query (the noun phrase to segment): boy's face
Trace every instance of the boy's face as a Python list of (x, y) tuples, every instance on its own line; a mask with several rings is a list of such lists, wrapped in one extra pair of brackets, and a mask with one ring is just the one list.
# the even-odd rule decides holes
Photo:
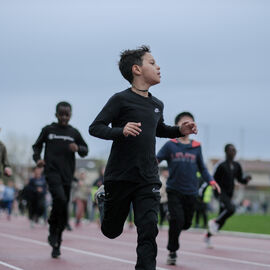
[(160, 72), (160, 68), (156, 63), (153, 57), (150, 53), (145, 53), (142, 58), (143, 60), (142, 66), (140, 67), (141, 69), (141, 73), (142, 77), (146, 83), (150, 85), (154, 85), (160, 83), (160, 77), (161, 79)]
[[(181, 126), (184, 122), (190, 121), (188, 122), (193, 122), (195, 121), (191, 118), (193, 117), (187, 116), (182, 116), (179, 121), (178, 120), (177, 126)], [(188, 138), (189, 138), (189, 135), (186, 135), (183, 137)]]
[(189, 116), (185, 116), (181, 117), (182, 118), (178, 121), (177, 125), (179, 126), (183, 125), (181, 124), (188, 121), (193, 122), (195, 121)]
[(67, 126), (69, 121), (71, 117), (71, 111), (70, 107), (66, 106), (60, 106), (57, 112), (56, 111), (56, 116), (58, 120), (58, 123), (63, 126)]
[(229, 146), (226, 152), (226, 155), (228, 159), (233, 160), (235, 158), (236, 154), (236, 152), (237, 152), (235, 147), (233, 146)]

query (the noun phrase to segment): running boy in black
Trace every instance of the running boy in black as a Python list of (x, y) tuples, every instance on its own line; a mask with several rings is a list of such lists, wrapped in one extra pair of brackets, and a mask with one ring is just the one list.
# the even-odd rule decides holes
[(226, 160), (218, 165), (215, 170), (214, 177), (221, 188), (221, 194), (218, 196), (220, 204), (219, 216), (215, 219), (209, 220), (208, 225), (209, 232), (206, 237), (206, 239), (217, 233), (223, 226), (228, 218), (233, 215), (235, 211), (235, 207), (231, 200), (232, 200), (234, 190), (235, 182), (235, 178), (239, 182), (243, 184), (247, 184), (251, 180), (251, 176), (243, 177), (243, 172), (240, 163), (234, 161), (236, 154), (236, 147), (232, 144), (227, 144), (225, 147)]
[[(171, 265), (175, 265), (177, 256), (176, 252), (179, 248), (179, 239), (181, 231), (189, 229), (192, 223), (192, 219), (194, 214), (196, 203), (196, 199), (198, 192), (199, 181), (197, 177), (197, 172), (199, 171), (206, 182), (219, 190), (219, 187), (207, 170), (204, 164), (200, 143), (194, 140), (190, 140), (188, 133), (186, 136), (168, 141), (157, 154), (158, 161), (167, 160), (169, 171), (169, 177), (167, 181), (168, 206), (169, 214), (169, 235), (167, 248), (169, 252), (167, 264)], [(186, 122), (191, 122), (195, 120), (192, 114), (188, 112), (182, 112), (175, 117), (175, 124), (181, 127)]]
[[(66, 226), (67, 222), (67, 215), (71, 184), (73, 178), (75, 167), (75, 151), (82, 157), (86, 156), (88, 152), (88, 148), (79, 131), (68, 124), (71, 116), (71, 105), (66, 102), (59, 102), (56, 107), (56, 116), (58, 120), (58, 123), (53, 123), (43, 128), (37, 140), (33, 146), (33, 158), (39, 167), (46, 166), (44, 171), (47, 183), (53, 200), (51, 213), (48, 221), (50, 226), (48, 239), (49, 243), (53, 248), (52, 257), (57, 258), (60, 254), (60, 247), (62, 239), (62, 233)], [(45, 144), (45, 149), (44, 160), (40, 157), (43, 148), (43, 144)]]
[[(134, 210), (134, 219), (138, 234), (137, 249), (137, 261), (135, 269), (140, 270), (156, 270), (156, 263), (157, 247), (155, 239), (158, 233), (157, 227), (160, 195), (159, 190), (161, 184), (158, 175), (158, 168), (155, 153), (155, 136), (174, 138), (197, 132), (195, 122), (185, 122), (180, 128), (165, 125), (163, 119), (163, 103), (148, 92), (150, 87), (160, 82), (160, 68), (156, 63), (148, 47), (143, 46), (136, 50), (126, 50), (121, 55), (119, 66), (122, 76), (131, 83), (132, 87), (116, 94), (111, 97), (89, 128), (89, 134), (104, 139), (113, 140), (113, 143), (104, 176), (105, 200), (101, 201), (102, 188), (97, 192), (102, 224), (101, 229), (104, 235), (110, 238), (115, 238), (122, 233), (124, 224), (130, 209), (131, 202)], [(103, 205), (104, 207), (104, 218), (103, 215)]]

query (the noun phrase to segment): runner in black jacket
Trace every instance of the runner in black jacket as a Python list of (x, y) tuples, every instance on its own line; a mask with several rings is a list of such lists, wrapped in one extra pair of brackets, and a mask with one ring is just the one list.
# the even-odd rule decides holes
[[(88, 152), (88, 148), (79, 131), (68, 124), (71, 116), (71, 105), (66, 102), (59, 102), (56, 107), (56, 116), (58, 120), (58, 123), (53, 123), (43, 128), (37, 140), (33, 146), (33, 158), (39, 167), (45, 166), (45, 175), (47, 183), (53, 199), (53, 203), (50, 217), (48, 221), (50, 225), (48, 241), (53, 248), (52, 257), (57, 258), (60, 254), (60, 248), (62, 237), (62, 233), (67, 224), (68, 203), (70, 194), (71, 183), (74, 175), (75, 165), (75, 151), (82, 157), (86, 156)], [(41, 156), (42, 149), (45, 142), (45, 148), (44, 161)]]
[(235, 207), (231, 200), (232, 200), (234, 190), (235, 182), (234, 184), (235, 178), (239, 182), (243, 184), (247, 184), (251, 180), (251, 176), (243, 177), (242, 167), (239, 162), (234, 161), (236, 154), (236, 150), (235, 146), (231, 144), (227, 144), (225, 147), (226, 160), (220, 163), (216, 168), (214, 175), (215, 180), (219, 185), (221, 189), (221, 193), (218, 197), (220, 202), (220, 206), (219, 215), (216, 219), (209, 220), (208, 224), (209, 228), (209, 232), (207, 234), (206, 238), (206, 242), (210, 240), (208, 239), (219, 230), (222, 228), (228, 218), (233, 215), (235, 211)]
[(110, 155), (104, 175), (105, 199), (102, 195), (102, 187), (98, 190), (97, 195), (102, 224), (101, 229), (104, 235), (110, 238), (115, 238), (122, 233), (124, 224), (130, 209), (130, 204), (133, 204), (135, 222), (138, 234), (137, 261), (135, 269), (140, 270), (152, 270), (156, 269), (157, 246), (155, 240), (158, 231), (157, 226), (160, 196), (159, 189), (161, 184), (158, 175), (157, 161), (155, 155), (155, 136), (173, 138), (197, 132), (195, 122), (186, 122), (180, 128), (165, 125), (163, 119), (163, 103), (148, 92), (150, 86), (160, 83), (160, 68), (156, 63), (148, 47), (143, 46), (136, 50), (129, 50), (122, 52), (119, 67), (122, 74), (133, 86), (111, 97), (89, 128), (90, 135), (113, 141)]

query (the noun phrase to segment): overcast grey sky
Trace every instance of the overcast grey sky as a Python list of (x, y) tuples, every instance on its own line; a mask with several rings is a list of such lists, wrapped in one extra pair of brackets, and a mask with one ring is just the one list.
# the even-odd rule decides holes
[[(150, 45), (154, 57), (161, 68), (162, 83), (149, 90), (164, 102), (165, 106), (164, 118), (167, 123), (172, 124), (176, 114), (184, 110), (190, 111), (194, 114), (199, 127), (199, 133), (196, 139), (202, 142), (205, 157), (222, 157), (224, 144), (228, 142), (235, 143), (240, 152), (238, 157), (270, 159), (270, 146), (268, 142), (270, 131), (269, 119), (270, 113), (269, 103), (270, 99), (270, 0), (185, 0), (161, 1), (157, 0), (139, 1), (116, 0), (112, 1), (66, 0), (24, 0), (0, 1), (0, 98), (1, 102), (0, 113), (1, 141), (7, 141), (11, 133), (28, 137), (30, 143), (34, 142), (43, 126), (55, 120), (54, 114), (56, 102), (66, 100), (73, 104), (73, 116), (70, 123), (81, 131), (90, 148), (90, 157), (106, 157), (109, 153), (110, 143), (89, 136), (87, 131), (89, 125), (104, 104), (111, 95), (128, 87), (128, 83), (122, 78), (117, 66), (120, 51), (145, 44)], [(166, 140), (157, 139), (157, 151)]]

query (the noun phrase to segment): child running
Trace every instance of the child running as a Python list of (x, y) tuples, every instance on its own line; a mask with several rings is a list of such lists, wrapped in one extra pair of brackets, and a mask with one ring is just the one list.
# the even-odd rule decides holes
[[(219, 187), (207, 170), (204, 164), (200, 143), (189, 138), (189, 134), (187, 134), (183, 137), (182, 137), (168, 141), (160, 150), (157, 155), (158, 161), (167, 160), (169, 171), (169, 177), (167, 181), (168, 206), (169, 216), (169, 222), (168, 243), (167, 248), (169, 252), (167, 260), (168, 265), (176, 265), (177, 256), (176, 252), (179, 248), (179, 238), (182, 230), (186, 230), (190, 228), (195, 209), (198, 191), (198, 187), (199, 181), (197, 177), (197, 170), (201, 173), (203, 179), (219, 191)], [(193, 122), (195, 117), (189, 112), (182, 112), (175, 117), (175, 124), (181, 127), (186, 122)]]
[[(74, 175), (75, 165), (75, 151), (82, 157), (86, 156), (88, 152), (88, 148), (79, 131), (68, 124), (71, 117), (72, 108), (70, 104), (66, 102), (59, 102), (56, 107), (56, 118), (58, 119), (58, 123), (53, 123), (44, 127), (41, 132), (37, 140), (33, 146), (33, 158), (39, 168), (40, 167), (46, 166), (44, 171), (49, 190), (52, 196), (52, 208), (49, 220), (49, 232), (48, 241), (52, 248), (51, 257), (56, 258), (60, 256), (60, 247), (62, 239), (62, 233), (67, 225), (68, 205), (72, 180)], [(41, 159), (41, 154), (44, 143), (45, 145), (45, 150), (44, 159)]]
[(134, 210), (134, 221), (137, 228), (138, 237), (137, 242), (137, 260), (135, 270), (156, 270), (156, 262), (157, 250), (156, 237), (158, 233), (157, 227), (160, 196), (159, 190), (161, 185), (158, 174), (158, 169), (155, 151), (156, 136), (174, 138), (197, 132), (196, 124), (192, 121), (186, 121), (179, 127), (166, 126), (163, 119), (164, 104), (149, 92), (149, 87), (160, 83), (160, 69), (146, 45), (134, 50), (126, 50), (122, 52), (119, 63), (119, 69), (125, 79), (129, 81), (131, 87), (112, 96), (103, 108), (89, 128), (89, 134), (107, 140), (113, 140), (113, 142), (104, 177), (104, 190), (102, 185), (96, 194), (101, 217), (101, 229), (104, 235), (110, 238), (115, 238), (122, 233), (124, 224), (130, 210), (131, 202)]
[(220, 204), (219, 215), (216, 219), (209, 220), (208, 225), (208, 232), (206, 236), (205, 241), (209, 245), (211, 236), (216, 234), (224, 225), (227, 219), (233, 215), (235, 211), (235, 207), (232, 201), (233, 194), (235, 185), (235, 178), (239, 182), (243, 184), (247, 184), (252, 179), (250, 175), (243, 177), (243, 173), (242, 168), (239, 162), (234, 161), (236, 154), (236, 147), (232, 144), (226, 144), (225, 149), (226, 160), (222, 162), (217, 165), (215, 170), (214, 177), (217, 182), (221, 188), (221, 194), (218, 196), (215, 194), (218, 199)]

